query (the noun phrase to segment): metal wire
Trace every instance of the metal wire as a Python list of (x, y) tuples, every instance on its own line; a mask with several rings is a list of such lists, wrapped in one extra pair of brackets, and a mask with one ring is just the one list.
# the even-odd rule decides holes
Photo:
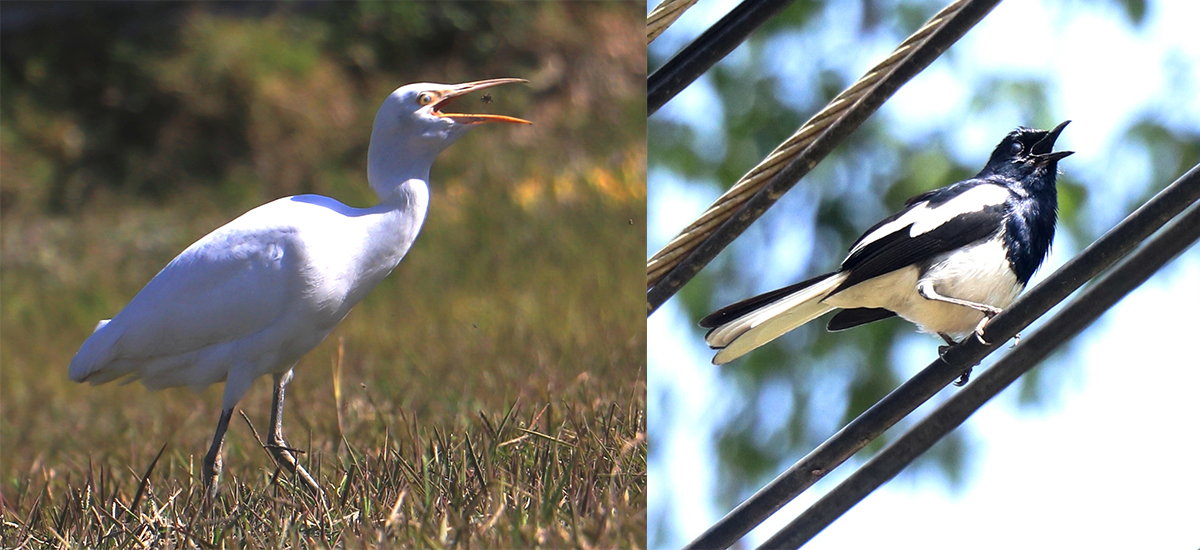
[(797, 548), (808, 541), (877, 488), (892, 478), (992, 398), (1036, 365), (1063, 343), (1082, 331), (1121, 299), (1148, 279), (1166, 264), (1200, 239), (1200, 204), (1195, 204), (1174, 222), (1127, 259), (1084, 291), (1014, 349), (965, 388), (951, 397), (928, 416), (867, 462), (863, 466), (763, 544), (760, 548)]
[(748, 38), (751, 33), (780, 12), (795, 0), (744, 0), (652, 74), (648, 77), (647, 94), (648, 117), (653, 115), (658, 109)]
[(840, 94), (758, 165), (740, 179), (701, 216), (648, 261), (648, 314), (652, 313), (739, 235), (871, 114), (904, 83), (919, 73), (992, 9), (1000, 0), (960, 0), (945, 8), (905, 41), (890, 55), (849, 88)]
[(695, 4), (698, 0), (664, 0), (649, 14), (647, 25), (647, 44), (651, 43), (688, 9)]

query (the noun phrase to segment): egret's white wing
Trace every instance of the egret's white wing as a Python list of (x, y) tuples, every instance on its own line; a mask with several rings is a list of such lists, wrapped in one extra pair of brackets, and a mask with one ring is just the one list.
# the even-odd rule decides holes
[(288, 296), (294, 300), (301, 281), (302, 245), (294, 238), (295, 229), (285, 224), (262, 223), (264, 217), (252, 211), (199, 240), (174, 259), (147, 284), (117, 316), (96, 330), (72, 361), (70, 373), (72, 379), (80, 380), (103, 371), (111, 362), (120, 367), (100, 381), (135, 372), (144, 362), (192, 353), (213, 345), (241, 340), (266, 329), (291, 306)]

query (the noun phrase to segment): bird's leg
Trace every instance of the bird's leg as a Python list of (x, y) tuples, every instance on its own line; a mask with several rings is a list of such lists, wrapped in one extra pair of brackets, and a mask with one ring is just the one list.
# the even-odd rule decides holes
[(273, 400), (271, 416), (271, 432), (266, 447), (278, 464), (292, 474), (297, 475), (312, 493), (320, 496), (322, 492), (316, 482), (296, 459), (291, 452), (296, 450), (288, 447), (282, 432), (282, 423), (284, 396), (284, 390), (288, 377), (284, 374), (276, 374), (275, 379)]
[(954, 340), (946, 333), (937, 333), (943, 339), (946, 344), (938, 347), (938, 351), (939, 357), (944, 358), (945, 353), (954, 345), (958, 343)]
[(210, 450), (206, 455), (202, 464), (202, 473), (206, 498), (210, 501), (216, 498), (220, 475), (223, 467), (222, 453), (223, 441), (233, 411), (232, 407), (222, 411)]
[[(938, 347), (938, 353), (940, 358), (945, 362), (945, 354), (952, 346), (958, 344), (948, 334), (944, 333), (937, 333), (947, 344)], [(955, 385), (960, 387), (964, 385), (968, 382), (974, 366), (969, 366), (960, 376), (958, 380), (955, 381)]]
[(922, 281), (918, 283), (917, 290), (920, 295), (925, 299), (953, 304), (974, 309), (983, 313), (984, 317), (977, 326), (974, 332), (979, 341), (985, 345), (992, 345), (983, 338), (983, 330), (989, 320), (999, 314), (1002, 310), (989, 305), (943, 296), (934, 289), (932, 281)]

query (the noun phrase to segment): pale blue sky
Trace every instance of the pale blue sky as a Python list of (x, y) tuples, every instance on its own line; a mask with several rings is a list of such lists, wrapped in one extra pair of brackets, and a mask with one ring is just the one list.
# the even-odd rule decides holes
[[(819, 536), (806, 548), (1200, 548), (1200, 410), (1195, 396), (1200, 384), (1200, 355), (1179, 348), (1196, 334), (1195, 312), (1200, 311), (1200, 250), (1195, 246), (1084, 332), (1069, 365), (1055, 365), (1049, 375), (1062, 386), (1050, 402), (1033, 407), (1019, 405), (1011, 388), (976, 414), (965, 425), (972, 447), (964, 484), (951, 490), (938, 475), (904, 476), (882, 487)], [(1062, 169), (1105, 188), (1090, 189), (1082, 220), (1097, 232), (1109, 228), (1127, 213), (1121, 200), (1147, 182), (1151, 160), (1145, 153), (1118, 148), (1118, 133), (1140, 114), (1150, 113), (1170, 128), (1200, 128), (1200, 44), (1193, 24), (1200, 19), (1200, 2), (1151, 2), (1145, 25), (1134, 30), (1111, 3), (1007, 0), (954, 47), (958, 57), (971, 63), (936, 63), (908, 84), (878, 114), (910, 136), (957, 124), (952, 152), (963, 164), (982, 165), (998, 137), (1022, 122), (1003, 109), (961, 122), (970, 82), (989, 75), (1021, 75), (1048, 79), (1048, 111), (1074, 121), (1060, 140), (1060, 148), (1078, 151)], [(715, 422), (730, 405), (720, 370), (712, 367), (700, 333), (672, 300), (648, 319), (650, 423), (664, 393), (671, 396), (676, 423), (659, 431), (650, 464), (651, 546), (676, 547), (697, 535), (727, 511), (714, 504), (715, 456), (711, 437)], [(664, 170), (651, 170), (648, 252), (654, 252), (699, 214), (718, 195), (715, 187), (683, 182)], [(654, 115), (695, 127), (708, 153), (722, 155), (720, 104), (703, 78)], [(882, 41), (867, 42), (871, 56), (837, 42), (804, 41), (793, 36), (771, 46), (776, 51), (804, 51), (807, 55), (768, 56), (780, 71), (810, 71), (813, 57), (842, 55), (858, 75), (888, 52)], [(675, 51), (735, 5), (732, 0), (702, 0), (653, 46)], [(838, 470), (751, 535), (750, 545), (758, 544), (849, 473)], [(897, 363), (921, 369), (936, 343), (914, 332), (896, 347)], [(808, 257), (808, 243), (793, 237), (773, 240), (760, 253), (787, 265)], [(1080, 247), (1062, 233), (1035, 283), (1069, 259)], [(653, 521), (665, 509), (674, 536), (666, 541), (654, 538)], [(1045, 43), (1040, 52), (1018, 55), (996, 44)], [(790, 393), (768, 391), (769, 407), (789, 407)], [(827, 10), (826, 18), (857, 18), (856, 10)], [(764, 276), (762, 290), (794, 281)], [(724, 62), (744, 62), (744, 47)]]

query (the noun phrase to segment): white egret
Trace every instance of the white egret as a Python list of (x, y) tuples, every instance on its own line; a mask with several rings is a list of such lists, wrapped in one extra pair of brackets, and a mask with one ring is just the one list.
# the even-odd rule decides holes
[(202, 465), (206, 495), (215, 496), (222, 467), (223, 440), (234, 408), (257, 377), (273, 375), (274, 391), (268, 447), (278, 463), (297, 475), (317, 495), (322, 491), (292, 455), (281, 432), (284, 389), (298, 360), (320, 343), (359, 302), (396, 267), (413, 243), (425, 219), (429, 199), (428, 178), (434, 158), (469, 129), (486, 122), (530, 123), (521, 119), (500, 115), (447, 113), (442, 110), (454, 97), (503, 84), (525, 82), (521, 79), (503, 78), (453, 85), (418, 83), (397, 88), (383, 103), (374, 120), (368, 155), (368, 181), (381, 203), (371, 208), (352, 208), (324, 195), (301, 195), (282, 198), (256, 208), (196, 241), (167, 265), (113, 319), (101, 321), (70, 362), (69, 374), (72, 381), (99, 384), (122, 378), (138, 380), (151, 389), (188, 385), (197, 391), (224, 380), (223, 407), (212, 443)]

